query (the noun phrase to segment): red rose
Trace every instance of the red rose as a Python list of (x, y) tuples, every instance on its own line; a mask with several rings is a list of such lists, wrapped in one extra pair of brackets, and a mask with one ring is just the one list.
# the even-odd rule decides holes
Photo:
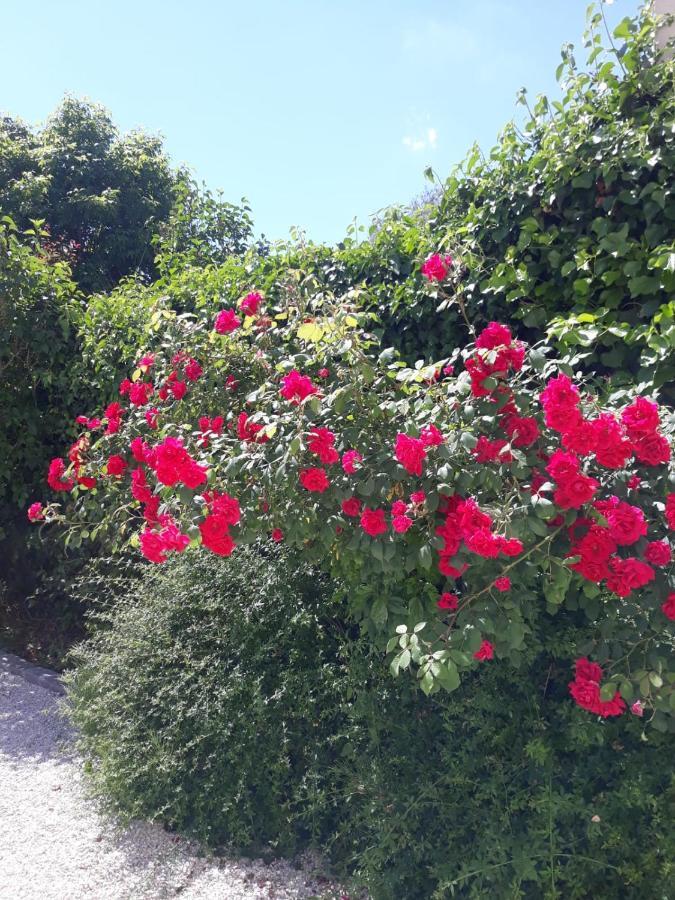
[(42, 505), (40, 502), (33, 502), (29, 507), (27, 513), (28, 520), (31, 522), (34, 522), (42, 520), (45, 518)]
[(396, 437), (395, 450), (396, 459), (406, 470), (410, 474), (421, 476), (422, 472), (422, 465), (426, 457), (426, 448), (424, 442), (418, 438), (414, 438), (404, 434), (400, 433)]
[(430, 281), (435, 281), (439, 282), (445, 279), (452, 263), (452, 259), (449, 255), (441, 256), (438, 252), (429, 257), (422, 265), (420, 269), (421, 273)]
[(366, 508), (363, 512), (360, 519), (360, 526), (367, 534), (373, 537), (385, 532), (387, 529), (385, 517), (385, 513), (383, 509), (370, 509)]
[(457, 595), (447, 592), (443, 592), (437, 602), (438, 608), (453, 611), (457, 609), (459, 601)]
[(665, 616), (671, 621), (675, 621), (675, 592), (671, 592), (668, 596), (665, 602), (662, 604), (661, 609)]
[(641, 462), (647, 465), (654, 466), (667, 463), (670, 459), (671, 453), (669, 442), (664, 436), (654, 433), (641, 437), (633, 442), (632, 449), (637, 459)]
[(655, 541), (648, 543), (645, 552), (645, 559), (654, 566), (664, 566), (671, 562), (672, 556), (671, 549), (668, 541), (663, 540), (661, 541)]
[(228, 523), (225, 517), (216, 513), (208, 514), (199, 526), (203, 545), (219, 556), (227, 557), (234, 551), (235, 544), (230, 535)]
[(489, 660), (493, 659), (494, 655), (494, 645), (487, 640), (483, 640), (479, 649), (473, 654), (474, 658), (480, 661)]
[(123, 475), (126, 468), (127, 468), (127, 464), (123, 457), (116, 455), (112, 455), (108, 457), (107, 466), (107, 475), (118, 477)]
[(356, 517), (360, 515), (361, 509), (361, 503), (356, 497), (352, 497), (342, 502), (341, 507), (344, 514), (350, 517)]
[(308, 491), (322, 493), (328, 488), (330, 483), (328, 478), (324, 469), (316, 467), (302, 470), (300, 473), (300, 481), (303, 487)]
[(240, 310), (248, 316), (254, 316), (257, 314), (259, 307), (263, 301), (263, 298), (261, 294), (257, 292), (250, 292), (245, 297), (240, 300), (238, 305)]

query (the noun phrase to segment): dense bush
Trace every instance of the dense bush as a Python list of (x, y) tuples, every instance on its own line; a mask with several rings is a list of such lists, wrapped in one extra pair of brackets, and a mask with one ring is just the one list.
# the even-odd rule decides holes
[(365, 883), (376, 900), (447, 898), (580, 898), (596, 897), (662, 900), (675, 895), (674, 836), (672, 823), (675, 783), (669, 737), (656, 735), (645, 743), (637, 720), (626, 729), (608, 721), (599, 726), (562, 702), (566, 678), (565, 666), (551, 652), (528, 658), (515, 679), (496, 669), (481, 669), (463, 691), (429, 702), (404, 682), (386, 682), (377, 656), (368, 660), (361, 649), (350, 655), (349, 682), (355, 693), (343, 753), (332, 777), (338, 785), (332, 853)]
[(112, 610), (100, 610), (95, 637), (73, 653), (79, 667), (71, 683), (72, 716), (79, 727), (93, 779), (118, 813), (160, 820), (211, 843), (231, 843), (239, 847), (291, 852), (324, 825), (322, 808), (299, 803), (300, 798), (313, 792), (334, 758), (341, 704), (338, 690), (342, 677), (336, 647), (344, 628), (339, 606), (330, 605), (326, 586), (306, 564), (274, 547), (244, 549), (235, 564), (214, 557), (197, 560), (179, 559), (165, 570), (146, 571), (143, 581), (126, 580), (125, 595)]
[(259, 852), (291, 852), (309, 844), (328, 852), (342, 874), (354, 874), (376, 900), (427, 900), (432, 897), (621, 897), (660, 900), (673, 896), (673, 766), (666, 735), (641, 739), (641, 722), (597, 724), (563, 701), (568, 668), (554, 650), (570, 639), (571, 618), (549, 617), (549, 649), (526, 655), (518, 678), (507, 677), (498, 669), (480, 669), (462, 693), (430, 700), (405, 680), (392, 681), (382, 670), (381, 657), (344, 630), (344, 609), (311, 570), (278, 548), (248, 549), (229, 559), (185, 556), (125, 584), (117, 606), (99, 614), (94, 638), (74, 653), (79, 666), (69, 685), (73, 713), (96, 790), (118, 814), (150, 817), (199, 836), (212, 846), (230, 844)]

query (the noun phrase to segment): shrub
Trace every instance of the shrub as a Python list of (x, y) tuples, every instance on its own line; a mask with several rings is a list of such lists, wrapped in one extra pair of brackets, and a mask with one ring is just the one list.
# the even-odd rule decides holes
[(127, 580), (118, 604), (111, 610), (99, 610), (95, 636), (73, 652), (79, 668), (71, 679), (72, 718), (80, 730), (89, 770), (99, 790), (118, 814), (156, 819), (197, 836), (212, 845), (226, 843), (260, 852), (271, 848), (288, 854), (323, 826), (320, 807), (298, 803), (332, 762), (340, 712), (341, 667), (336, 654), (337, 637), (344, 629), (326, 598), (326, 586), (305, 563), (273, 546), (259, 552), (255, 547), (244, 550), (235, 562), (217, 558), (177, 559), (164, 570), (146, 571), (142, 581)]
[(675, 894), (673, 807), (675, 800), (675, 777), (669, 736), (654, 734), (646, 742), (638, 719), (626, 726), (607, 720), (600, 727), (563, 702), (566, 667), (549, 652), (528, 657), (515, 678), (485, 667), (475, 674), (462, 692), (437, 696), (431, 704), (405, 680), (392, 682), (383, 676), (380, 657), (360, 648), (349, 655), (349, 682), (354, 692), (340, 758), (330, 778), (336, 798), (334, 834), (328, 844), (332, 857), (368, 887), (373, 900), (507, 897), (581, 900), (590, 897), (662, 900)]
[(344, 622), (344, 606), (334, 600), (336, 591), (293, 555), (277, 546), (245, 549), (231, 558), (179, 556), (162, 569), (146, 569), (138, 581), (111, 570), (113, 581), (94, 582), (100, 597), (113, 588), (121, 596), (116, 606), (98, 611), (92, 639), (74, 652), (79, 667), (70, 678), (71, 710), (96, 790), (117, 814), (150, 818), (199, 836), (215, 849), (225, 843), (258, 852), (290, 853), (311, 844), (328, 853), (340, 873), (366, 886), (374, 900), (428, 900), (432, 897), (621, 897), (654, 900), (672, 896), (674, 844), (670, 816), (675, 794), (669, 737), (652, 732), (646, 740), (639, 719), (598, 724), (563, 700), (567, 677), (564, 643), (574, 631), (573, 613), (549, 619), (547, 650), (525, 653), (517, 679), (485, 667), (468, 679), (464, 692), (427, 698), (407, 679), (392, 680), (382, 669), (382, 658)]

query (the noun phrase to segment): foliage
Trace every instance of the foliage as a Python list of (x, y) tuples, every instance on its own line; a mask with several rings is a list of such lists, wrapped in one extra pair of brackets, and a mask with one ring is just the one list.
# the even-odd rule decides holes
[(337, 607), (330, 611), (325, 586), (306, 564), (274, 547), (243, 549), (235, 565), (219, 558), (178, 559), (164, 570), (146, 571), (142, 581), (128, 581), (115, 609), (99, 612), (94, 638), (73, 652), (79, 666), (70, 683), (71, 714), (80, 731), (90, 774), (118, 813), (133, 817), (156, 818), (215, 845), (224, 843), (261, 852), (292, 852), (319, 827), (310, 804), (298, 809), (299, 798), (320, 778), (332, 756), (340, 706), (336, 637), (343, 631)]
[[(462, 692), (426, 700), (405, 681), (386, 682), (377, 655), (366, 656), (361, 646), (349, 653), (349, 676), (355, 702), (349, 706), (344, 748), (331, 775), (331, 788), (337, 782), (332, 855), (367, 885), (374, 900), (506, 897), (547, 898), (623, 897), (638, 900), (671, 897), (675, 888), (671, 818), (675, 787), (669, 736), (652, 734), (648, 743), (641, 739), (639, 722), (606, 721), (598, 725), (564, 703), (566, 665), (552, 653), (529, 655), (516, 678), (497, 668), (484, 668), (474, 674)], [(550, 620), (551, 646), (560, 641), (561, 622)]]
[(106, 109), (86, 101), (67, 97), (42, 129), (34, 131), (10, 117), (0, 121), (0, 211), (13, 217), (20, 228), (26, 228), (32, 220), (43, 220), (51, 238), (45, 245), (55, 259), (67, 259), (72, 265), (75, 279), (85, 293), (110, 290), (122, 278), (133, 273), (148, 280), (156, 277), (155, 243), (162, 231), (170, 236), (172, 249), (182, 252), (188, 249), (210, 258), (242, 251), (250, 236), (251, 228), (247, 207), (236, 207), (201, 191), (184, 170), (173, 170), (159, 138), (136, 131), (121, 137)]
[(551, 335), (597, 370), (612, 372), (615, 379), (652, 381), (658, 386), (673, 381), (675, 267), (672, 189), (675, 168), (673, 60), (655, 56), (653, 23), (647, 9), (639, 20), (623, 19), (613, 34), (621, 49), (602, 46), (602, 11), (591, 11), (585, 45), (589, 53), (587, 70), (578, 70), (571, 45), (564, 46), (557, 74), (563, 89), (562, 99), (550, 102), (543, 96), (530, 109), (524, 90), (520, 98), (530, 115), (523, 134), (510, 125), (486, 161), (475, 148), (460, 174), (449, 178), (439, 214), (439, 224), (467, 242), (469, 272), (465, 300), (468, 308), (479, 307), (487, 314), (519, 319), (527, 329), (544, 329), (552, 319)]
[[(0, 223), (0, 368), (2, 376), (0, 453), (5, 463), (0, 471), (0, 496), (4, 502), (23, 507), (30, 497), (31, 484), (38, 483), (43, 473), (42, 457), (60, 445), (64, 438), (64, 413), (74, 402), (76, 395), (82, 396), (82, 387), (73, 383), (72, 367), (77, 345), (75, 329), (78, 298), (67, 264), (61, 262), (51, 265), (42, 258), (37, 245), (25, 242), (38, 236), (32, 234), (22, 241), (13, 222), (7, 218)], [(91, 402), (85, 390), (84, 402)]]
[[(227, 559), (191, 555), (174, 558), (165, 569), (146, 569), (140, 579), (126, 576), (115, 558), (93, 574), (88, 591), (104, 598), (92, 620), (93, 635), (73, 654), (79, 668), (69, 676), (71, 709), (96, 792), (120, 815), (148, 817), (199, 836), (212, 846), (236, 845), (260, 852), (287, 853), (313, 843), (327, 853), (343, 875), (354, 875), (374, 899), (495, 896), (537, 898), (605, 896), (652, 900), (673, 896), (673, 768), (666, 735), (641, 736), (640, 720), (596, 723), (563, 701), (568, 676), (565, 657), (578, 631), (573, 612), (548, 617), (545, 651), (525, 651), (520, 677), (505, 677), (502, 668), (482, 668), (469, 679), (463, 692), (426, 698), (409, 680), (392, 680), (382, 671), (381, 656), (344, 629), (344, 606), (331, 597), (334, 590), (285, 549), (254, 545)], [(107, 607), (110, 594), (117, 596), (117, 607)]]
[(223, 264), (230, 257), (244, 255), (252, 236), (252, 224), (246, 199), (242, 199), (240, 207), (215, 197), (206, 189), (202, 189), (186, 176), (177, 187), (175, 202), (169, 219), (162, 227), (155, 241), (157, 254), (155, 260), (159, 271), (170, 278), (172, 272), (188, 265), (200, 267)]
[(34, 229), (21, 236), (12, 220), (5, 218), (0, 224), (0, 454), (4, 462), (0, 474), (0, 557), (4, 561), (0, 578), (0, 631), (2, 641), (21, 648), (29, 656), (38, 656), (53, 663), (77, 632), (81, 613), (67, 601), (67, 583), (77, 565), (76, 554), (66, 561), (59, 543), (41, 542), (36, 534), (30, 534), (25, 511), (27, 503), (34, 498), (44, 476), (43, 458), (56, 453), (68, 436), (74, 436), (73, 420), (80, 403), (91, 404), (95, 395), (76, 380), (78, 349), (76, 330), (81, 303), (66, 262), (47, 262), (40, 249), (40, 234)]

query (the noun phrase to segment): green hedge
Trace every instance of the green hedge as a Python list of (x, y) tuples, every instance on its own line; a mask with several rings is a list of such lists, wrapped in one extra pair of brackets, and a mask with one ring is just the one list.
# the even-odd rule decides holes
[(332, 589), (281, 549), (247, 549), (228, 559), (187, 555), (126, 585), (124, 597), (111, 609), (101, 611), (92, 639), (76, 650), (77, 671), (69, 677), (72, 714), (95, 788), (117, 814), (155, 819), (217, 845), (258, 852), (289, 853), (311, 844), (328, 853), (340, 873), (367, 887), (374, 900), (427, 900), (432, 897), (623, 898), (662, 900), (675, 896), (674, 769), (667, 736), (653, 733), (644, 741), (640, 719), (598, 722), (566, 700), (567, 665), (556, 663), (555, 641), (565, 643), (565, 623), (551, 624), (551, 647), (527, 658), (519, 669), (488, 663), (456, 694), (425, 698), (408, 679), (393, 680), (381, 662), (342, 620), (342, 608)]
[(160, 820), (177, 829), (193, 833), (210, 844), (226, 843), (257, 851), (291, 852), (320, 829), (312, 804), (299, 803), (332, 765), (341, 704), (338, 689), (343, 678), (337, 656), (337, 637), (344, 627), (327, 614), (326, 590), (310, 568), (272, 546), (261, 555), (254, 549), (241, 548), (236, 564), (217, 558), (181, 558), (166, 568), (147, 570), (141, 583), (128, 582), (127, 595), (110, 611), (100, 611), (96, 636), (73, 652), (78, 667), (71, 679), (72, 718), (81, 731), (83, 749), (96, 785), (118, 814)]

